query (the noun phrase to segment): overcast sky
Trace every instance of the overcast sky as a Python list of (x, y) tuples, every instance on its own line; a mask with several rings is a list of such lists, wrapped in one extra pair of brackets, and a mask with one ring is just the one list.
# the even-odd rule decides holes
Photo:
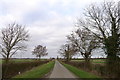
[(83, 15), (82, 14), (84, 10), (84, 8), (88, 6), (90, 4), (96, 2), (102, 2), (105, 0), (0, 0), (0, 30), (3, 26), (4, 28), (7, 24), (15, 22), (24, 25), (26, 25), (26, 29), (28, 29), (31, 37), (29, 42), (27, 43), (28, 47), (26, 52), (22, 52), (22, 54), (18, 54), (13, 57), (34, 57), (31, 52), (34, 48), (36, 46), (39, 44), (44, 45), (42, 46), (47, 46), (48, 51), (49, 55), (45, 57), (56, 57), (58, 54), (59, 56), (58, 51), (61, 45), (65, 43), (66, 41), (66, 35), (70, 34), (73, 29), (74, 31), (74, 24), (76, 23), (76, 19)]

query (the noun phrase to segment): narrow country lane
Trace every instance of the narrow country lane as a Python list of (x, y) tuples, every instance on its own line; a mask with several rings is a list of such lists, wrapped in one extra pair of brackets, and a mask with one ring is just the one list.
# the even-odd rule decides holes
[(60, 62), (56, 60), (55, 63), (55, 65), (51, 74), (49, 78), (78, 78), (66, 68), (60, 63), (58, 63)]

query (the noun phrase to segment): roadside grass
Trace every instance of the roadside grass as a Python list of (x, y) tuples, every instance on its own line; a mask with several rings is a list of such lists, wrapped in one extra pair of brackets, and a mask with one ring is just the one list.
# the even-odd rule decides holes
[(94, 80), (103, 80), (101, 79), (100, 78), (100, 77), (93, 74), (85, 71), (77, 68), (68, 64), (63, 63), (63, 64), (66, 68), (72, 72), (77, 76), (80, 78), (92, 78)]
[[(18, 73), (23, 73), (32, 69), (38, 66), (48, 63), (50, 61), (45, 60), (47, 61), (40, 61), (26, 62), (13, 62), (6, 64), (3, 63), (2, 65), (2, 69), (4, 77), (4, 78), (8, 78), (15, 77), (13, 76), (20, 74)], [(8, 68), (7, 70), (5, 69)], [(6, 71), (6, 72), (5, 73), (5, 71)]]
[[(44, 75), (47, 74), (53, 67), (54, 66), (54, 61), (51, 61), (51, 62), (42, 65), (32, 69), (32, 70), (23, 73), (12, 78), (14, 80), (15, 78), (18, 78), (18, 80), (20, 79), (21, 80), (22, 78), (40, 78), (43, 77)], [(21, 78), (21, 79), (20, 78)]]

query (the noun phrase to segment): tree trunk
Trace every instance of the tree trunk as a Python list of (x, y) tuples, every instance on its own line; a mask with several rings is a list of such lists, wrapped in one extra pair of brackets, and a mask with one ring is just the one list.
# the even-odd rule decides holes
[[(4, 64), (6, 65), (3, 71), (2, 72), (2, 77), (3, 79), (7, 77), (6, 76), (8, 68), (9, 59), (9, 55), (7, 55), (7, 57), (5, 59), (5, 63)], [(9, 54), (9, 53), (8, 52), (8, 54)]]
[(70, 60), (70, 55), (68, 51), (66, 54), (66, 61), (69, 62)]
[(119, 72), (120, 74), (120, 66), (119, 68), (120, 64), (120, 60), (119, 57), (115, 55), (109, 55), (111, 54), (107, 55), (107, 62), (108, 76), (112, 77), (111, 76), (115, 77), (119, 77), (120, 76)]
[(41, 56), (39, 56), (39, 61), (41, 58)]
[[(117, 50), (118, 46), (117, 42), (116, 37), (111, 36), (111, 38), (110, 36), (107, 40), (106, 38), (105, 46), (107, 57), (107, 61), (105, 62), (107, 62), (108, 76), (112, 77), (110, 76), (116, 76), (117, 78), (119, 71), (120, 73), (120, 69), (117, 67), (120, 66), (119, 56), (118, 58), (117, 54)], [(120, 75), (119, 74), (119, 76), (120, 76)]]
[(67, 56), (66, 61), (69, 62), (70, 60), (69, 56)]
[(91, 70), (90, 58), (88, 57), (90, 56), (89, 53), (85, 53), (85, 67), (87, 70)]

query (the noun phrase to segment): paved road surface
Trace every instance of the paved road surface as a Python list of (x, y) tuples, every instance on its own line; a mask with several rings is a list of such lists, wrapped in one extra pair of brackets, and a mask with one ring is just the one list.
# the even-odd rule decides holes
[(60, 63), (56, 60), (55, 63), (55, 65), (51, 74), (49, 78), (78, 78), (66, 68)]

